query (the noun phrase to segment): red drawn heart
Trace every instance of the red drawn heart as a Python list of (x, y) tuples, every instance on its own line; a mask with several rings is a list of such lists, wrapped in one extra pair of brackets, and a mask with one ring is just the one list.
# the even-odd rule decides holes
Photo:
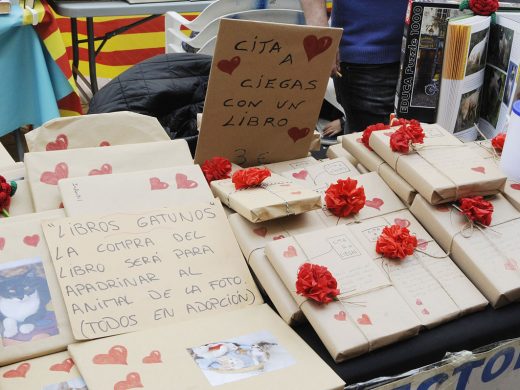
[(382, 199), (378, 198), (374, 198), (371, 200), (366, 200), (365, 203), (366, 206), (369, 207), (376, 209), (380, 211), (381, 206), (385, 203), (384, 202)]
[(470, 169), (472, 170), (479, 173), (485, 174), (485, 167), (479, 166), (478, 167), (474, 167)]
[(60, 209), (64, 208), (63, 202), (59, 202), (61, 203), (58, 205), (59, 210)]
[(423, 303), (421, 299), (417, 298), (416, 301), (416, 305), (423, 305)]
[(308, 171), (304, 170), (299, 171), (301, 172), (294, 173), (291, 175), (295, 178), (301, 180), (305, 180), (308, 175)]
[(221, 71), (230, 75), (232, 75), (233, 71), (240, 65), (241, 60), (239, 56), (235, 56), (228, 60), (224, 59), (219, 61), (217, 65), (217, 66)]
[(70, 373), (70, 371), (74, 365), (74, 361), (70, 358), (66, 358), (63, 362), (52, 365), (49, 369), (51, 371), (61, 371), (65, 372)]
[(288, 246), (287, 250), (283, 252), (283, 256), (287, 258), (293, 257), (297, 256), (297, 254), (296, 250), (294, 246), (290, 245), (291, 246)]
[(345, 321), (346, 319), (346, 312), (344, 311), (340, 311), (336, 314), (334, 314), (334, 318), (339, 321)]
[(161, 357), (161, 353), (159, 351), (155, 350), (148, 354), (150, 355), (144, 357), (142, 360), (143, 363), (148, 364), (162, 363)]
[(26, 245), (36, 247), (38, 244), (40, 240), (40, 238), (38, 234), (35, 234), (31, 236), (25, 236), (23, 239), (23, 241)]
[(6, 371), (3, 375), (4, 378), (25, 378), (28, 371), (29, 371), (30, 367), (30, 363), (21, 363), (17, 368), (12, 370)]
[(304, 49), (306, 53), (309, 63), (311, 59), (327, 50), (331, 46), (332, 42), (332, 38), (328, 36), (325, 36), (318, 39), (316, 35), (309, 35), (304, 38), (303, 43)]
[(102, 147), (112, 146), (111, 145), (108, 141), (105, 140), (105, 141), (100, 142), (99, 146)]
[(178, 173), (177, 175), (176, 173), (176, 180), (177, 188), (180, 189), (192, 189), (198, 187), (198, 183), (195, 181), (188, 179), (186, 175)]
[(54, 142), (49, 142), (46, 146), (46, 151), (64, 150), (68, 148), (68, 139), (66, 135), (64, 134), (59, 134)]
[(448, 212), (450, 211), (450, 207), (445, 205), (438, 205), (440, 206), (436, 206), (437, 211), (442, 212)]
[(159, 178), (155, 177), (153, 177), (149, 179), (151, 190), (160, 190), (167, 189), (169, 186), (169, 184), (165, 182), (162, 182)]
[(110, 348), (107, 354), (98, 354), (93, 357), (93, 364), (118, 364), (127, 365), (127, 349), (123, 346), (117, 345)]
[(308, 134), (309, 134), (310, 130), (309, 128), (303, 128), (293, 127), (288, 130), (288, 134), (295, 144), (299, 139), (305, 138)]
[(112, 172), (112, 167), (110, 164), (106, 163), (102, 165), (100, 169), (94, 169), (90, 171), (88, 175), (90, 176), (95, 175), (100, 175), (111, 174)]
[(394, 219), (395, 224), (403, 228), (408, 228), (410, 225), (411, 224), (409, 220), (405, 219), (397, 218)]
[(117, 382), (114, 386), (114, 390), (125, 390), (137, 388), (142, 388), (144, 387), (141, 381), (140, 375), (136, 372), (132, 372), (127, 375), (125, 380)]
[(301, 193), (301, 191), (293, 191), (295, 192), (291, 192), (291, 194), (296, 195), (300, 195)]
[(274, 235), (273, 240), (279, 240), (285, 238), (285, 236), (283, 235), (277, 235), (279, 236), (275, 236)]
[(420, 312), (425, 315), (429, 315), (430, 313), (428, 309), (425, 308)]
[(63, 162), (56, 164), (54, 172), (49, 171), (43, 172), (39, 180), (43, 183), (51, 185), (57, 185), (58, 181), (68, 177), (68, 165)]
[(261, 227), (253, 229), (253, 232), (259, 236), (264, 237), (266, 236), (267, 232), (267, 228), (265, 227)]
[(370, 318), (367, 314), (363, 314), (360, 318), (357, 319), (357, 322), (361, 325), (372, 325), (371, 319)]
[(421, 250), (426, 250), (428, 246), (428, 242), (426, 240), (422, 239), (418, 239), (417, 242), (417, 247)]
[(504, 264), (505, 269), (508, 270), (513, 271), (517, 271), (518, 269), (518, 265), (516, 261), (516, 260), (509, 258)]
[(520, 183), (514, 183), (510, 185), (511, 188), (515, 190), (520, 190)]
[(1, 237), (0, 238), (0, 250), (3, 250), (5, 245), (5, 240), (6, 242), (5, 238)]

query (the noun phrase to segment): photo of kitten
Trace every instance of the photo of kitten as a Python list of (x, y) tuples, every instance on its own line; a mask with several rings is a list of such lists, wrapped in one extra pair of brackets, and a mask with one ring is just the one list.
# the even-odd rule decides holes
[(43, 265), (40, 259), (29, 259), (0, 264), (0, 336), (4, 347), (56, 335), (59, 333)]

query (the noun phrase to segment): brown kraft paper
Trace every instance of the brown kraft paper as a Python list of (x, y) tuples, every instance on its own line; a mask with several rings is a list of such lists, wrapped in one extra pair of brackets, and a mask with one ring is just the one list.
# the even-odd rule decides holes
[(332, 145), (327, 148), (326, 156), (331, 159), (341, 157), (345, 157), (351, 164), (355, 166), (359, 163), (357, 159), (343, 147), (342, 142), (342, 140), (343, 136), (339, 136), (341, 137), (338, 137), (338, 144)]

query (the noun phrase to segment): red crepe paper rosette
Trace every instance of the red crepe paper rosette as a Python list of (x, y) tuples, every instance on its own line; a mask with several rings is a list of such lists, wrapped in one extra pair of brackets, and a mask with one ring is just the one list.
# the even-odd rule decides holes
[(370, 150), (372, 150), (369, 145), (369, 143), (370, 135), (375, 131), (386, 130), (390, 129), (390, 126), (382, 123), (379, 123), (368, 126), (363, 132), (362, 137), (362, 143)]
[(390, 226), (386, 226), (383, 230), (376, 243), (376, 252), (390, 259), (403, 259), (407, 256), (412, 255), (418, 244), (418, 240), (415, 236), (410, 234), (410, 231), (406, 228), (395, 224)]
[(240, 170), (234, 173), (232, 177), (232, 181), (235, 185), (235, 189), (240, 189), (253, 187), (258, 186), (267, 178), (271, 176), (271, 172), (266, 168), (249, 168)]
[(476, 197), (461, 198), (459, 201), (459, 207), (462, 213), (469, 219), (473, 222), (483, 224), (481, 225), (489, 226), (492, 220), (492, 216), (494, 209), (493, 204), (488, 201), (484, 200), (483, 196), (474, 196)]
[(231, 163), (228, 159), (221, 157), (213, 157), (202, 164), (201, 168), (208, 183), (210, 183), (214, 180), (219, 180), (226, 179), (230, 178), (230, 174), (232, 169)]
[(327, 267), (309, 263), (304, 263), (298, 270), (296, 285), (296, 293), (320, 303), (329, 303), (337, 299), (337, 296), (340, 292), (337, 286), (337, 281), (328, 269)]
[(357, 180), (348, 178), (345, 180), (339, 179), (336, 184), (331, 184), (325, 192), (325, 199), (326, 205), (333, 215), (340, 217), (347, 217), (358, 212), (365, 206), (366, 198), (363, 186), (357, 187)]
[(0, 211), (4, 216), (8, 217), (10, 213), (8, 213), (11, 201), (11, 197), (15, 194), (17, 188), (17, 184), (13, 181), (8, 183), (3, 176), (0, 176)]
[(403, 153), (408, 153), (411, 145), (416, 144), (422, 144), (424, 141), (425, 134), (419, 122), (415, 120), (411, 120), (408, 124), (405, 124), (400, 127), (395, 132), (391, 134), (390, 139), (390, 146), (393, 151)]
[(469, 7), (475, 14), (479, 15), (488, 16), (497, 11), (499, 7), (499, 4), (498, 0), (469, 0)]
[(496, 151), (501, 152), (503, 149), (506, 137), (506, 133), (501, 133), (497, 135), (491, 140), (491, 143), (493, 147)]
[(391, 119), (390, 126), (400, 126), (405, 125), (410, 123), (410, 120), (403, 118), (397, 118), (395, 117)]

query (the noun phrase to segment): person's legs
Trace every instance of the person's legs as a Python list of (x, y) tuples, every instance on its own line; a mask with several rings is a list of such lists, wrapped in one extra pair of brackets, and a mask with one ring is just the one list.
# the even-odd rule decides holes
[(368, 126), (379, 122), (388, 123), (390, 114), (394, 111), (394, 102), (399, 69), (399, 63), (371, 65), (359, 64), (341, 63), (341, 69), (342, 77), (334, 79), (339, 100), (343, 107), (346, 115), (345, 134), (362, 131)]

